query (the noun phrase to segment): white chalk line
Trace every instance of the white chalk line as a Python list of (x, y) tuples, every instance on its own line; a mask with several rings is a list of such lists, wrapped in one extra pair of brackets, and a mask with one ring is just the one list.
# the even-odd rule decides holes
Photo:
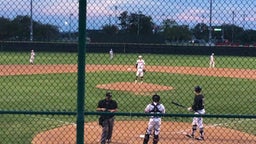
[[(208, 125), (207, 125), (203, 128), (211, 128), (219, 126), (228, 126), (232, 124), (238, 123), (242, 123), (248, 121), (255, 121), (256, 119), (243, 119), (245, 120), (233, 121), (232, 121), (224, 123), (219, 123)], [(168, 135), (169, 134), (180, 134), (184, 135), (188, 134), (188, 133), (191, 129), (189, 128), (187, 129), (182, 129), (178, 131), (168, 132), (160, 132), (166, 134)]]
[(230, 124), (234, 124), (246, 122), (247, 120), (247, 122), (250, 121), (255, 121), (256, 119), (242, 119), (244, 120), (232, 121), (224, 123), (218, 123), (207, 126), (207, 127), (211, 127), (222, 126), (229, 126)]

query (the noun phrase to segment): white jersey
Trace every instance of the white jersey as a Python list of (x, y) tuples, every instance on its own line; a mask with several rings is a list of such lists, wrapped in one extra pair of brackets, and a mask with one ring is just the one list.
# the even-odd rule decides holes
[(214, 60), (214, 56), (212, 54), (210, 57), (210, 61), (213, 62)]
[(31, 52), (31, 59), (34, 59), (35, 55), (35, 53), (33, 52)]
[(209, 67), (215, 67), (214, 55), (213, 53), (210, 57)]
[(143, 59), (138, 59), (136, 63), (137, 65), (137, 70), (140, 70), (138, 69), (143, 70), (145, 66), (145, 63)]
[(113, 52), (112, 48), (109, 52), (109, 53), (112, 57), (113, 54)]
[(114, 53), (112, 49), (109, 51), (110, 59), (113, 59), (114, 55)]
[(30, 63), (33, 63), (35, 58), (35, 53), (32, 49), (31, 53), (30, 58), (29, 62), (30, 60)]

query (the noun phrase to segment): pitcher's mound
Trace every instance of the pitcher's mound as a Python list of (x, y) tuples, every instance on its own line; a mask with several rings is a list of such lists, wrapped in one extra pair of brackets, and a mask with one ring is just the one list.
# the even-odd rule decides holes
[(139, 95), (145, 95), (150, 94), (154, 92), (156, 92), (168, 90), (172, 90), (173, 88), (174, 87), (161, 85), (149, 83), (142, 82), (144, 83), (137, 82), (139, 83), (131, 82), (115, 82), (117, 83), (100, 84), (99, 84), (95, 87), (102, 89), (110, 90), (114, 90), (123, 91), (132, 92)]

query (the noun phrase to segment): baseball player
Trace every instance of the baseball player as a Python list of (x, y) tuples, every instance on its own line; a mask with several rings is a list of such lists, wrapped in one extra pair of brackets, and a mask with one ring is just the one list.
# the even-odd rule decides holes
[(140, 82), (143, 83), (143, 79), (145, 68), (145, 61), (143, 60), (141, 55), (139, 55), (138, 58), (137, 62), (136, 60), (136, 65), (135, 66), (137, 70), (136, 73), (135, 83), (139, 82), (138, 81), (139, 78), (140, 80)]
[[(196, 86), (194, 89), (195, 97), (194, 96), (194, 101), (192, 107), (189, 107), (188, 110), (194, 112), (194, 114), (205, 114), (204, 103), (204, 96), (201, 92), (202, 88), (200, 86)], [(198, 126), (200, 135), (198, 138), (195, 139), (200, 140), (204, 140), (204, 133), (203, 118), (201, 117), (194, 117), (193, 119), (192, 126), (192, 130), (191, 134), (187, 134), (186, 136), (190, 138), (194, 138), (195, 137), (195, 133), (197, 129)]]
[(213, 52), (210, 57), (209, 67), (212, 68), (216, 67), (215, 66), (215, 63), (214, 54)]
[(30, 58), (29, 62), (30, 64), (34, 64), (35, 54), (34, 50), (31, 50)]
[(110, 60), (113, 59), (114, 55), (114, 53), (112, 49), (111, 48), (109, 52), (110, 58)]
[[(154, 130), (153, 135), (154, 133), (153, 140), (153, 144), (157, 144), (159, 140), (159, 136), (161, 123), (161, 117), (157, 116), (151, 116), (149, 120), (148, 125), (144, 138), (143, 144), (148, 144), (149, 138), (151, 137), (149, 137), (152, 132), (152, 130)], [(160, 96), (156, 94), (152, 96), (152, 100), (153, 102), (147, 105), (145, 109), (145, 113), (147, 113), (160, 114), (165, 113), (165, 109), (164, 105), (160, 103)]]

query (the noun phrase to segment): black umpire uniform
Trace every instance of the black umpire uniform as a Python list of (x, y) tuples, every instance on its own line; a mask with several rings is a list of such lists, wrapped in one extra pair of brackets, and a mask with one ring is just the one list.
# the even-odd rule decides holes
[[(112, 114), (108, 114), (110, 115), (101, 115), (99, 120), (100, 124), (102, 127), (103, 128), (101, 138), (101, 144), (110, 143), (111, 141), (112, 135), (114, 124), (114, 115)], [(98, 102), (97, 111), (105, 112), (109, 112), (112, 113), (117, 111), (118, 106), (116, 101), (114, 100), (112, 100), (112, 94), (109, 92), (106, 93), (106, 98)]]

